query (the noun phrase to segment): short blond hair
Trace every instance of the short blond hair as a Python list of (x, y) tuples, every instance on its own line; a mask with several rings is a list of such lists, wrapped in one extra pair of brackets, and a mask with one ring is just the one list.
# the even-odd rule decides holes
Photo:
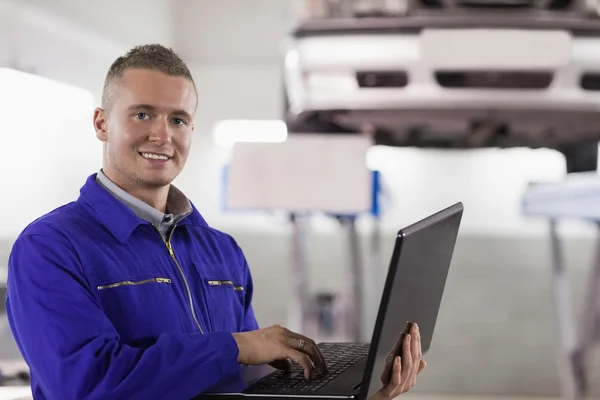
[(127, 69), (148, 69), (158, 71), (171, 76), (179, 76), (188, 79), (196, 87), (190, 71), (185, 62), (171, 49), (159, 44), (148, 44), (135, 46), (124, 55), (117, 58), (110, 67), (106, 76), (104, 83), (101, 102), (102, 106), (106, 111), (110, 108), (114, 92), (113, 87), (113, 83), (122, 77), (124, 73)]

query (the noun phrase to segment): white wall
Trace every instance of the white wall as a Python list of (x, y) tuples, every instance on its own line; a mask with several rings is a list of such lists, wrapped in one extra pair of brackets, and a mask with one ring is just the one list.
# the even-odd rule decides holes
[(282, 36), (288, 28), (286, 22), (289, 18), (289, 0), (218, 0), (174, 0), (176, 33), (175, 45), (190, 62), (216, 66), (235, 65), (246, 65), (250, 67), (257, 65), (276, 65), (281, 61), (278, 52)]
[(39, 74), (81, 86), (93, 91), (95, 95), (99, 95), (104, 74), (112, 61), (135, 44), (154, 42), (172, 45), (173, 39), (172, 0), (153, 0), (150, 7), (148, 2), (143, 0), (106, 0), (101, 2), (70, 0), (0, 0), (0, 65), (15, 64), (24, 68), (33, 68)]
[[(139, 43), (158, 42), (172, 45), (171, 0), (153, 0), (151, 6), (144, 0), (125, 1), (113, 0), (94, 2), (74, 0), (0, 0), (0, 66), (13, 66), (34, 71), (41, 75), (82, 87), (92, 92), (98, 103), (105, 74), (112, 61), (132, 46)], [(52, 121), (38, 121), (39, 110), (31, 109), (28, 118), (10, 123), (13, 128), (1, 132), (3, 149), (10, 149), (9, 154), (0, 158), (0, 186), (5, 190), (0, 201), (4, 223), (0, 227), (0, 237), (12, 238), (33, 218), (75, 197), (86, 176), (100, 167), (100, 144), (95, 138), (91, 119), (92, 109), (88, 117), (66, 123), (56, 118)]]
[[(17, 0), (21, 4), (26, 4), (36, 8), (48, 15), (59, 17), (78, 29), (84, 29), (93, 34), (101, 36), (107, 41), (117, 45), (129, 47), (134, 44), (152, 42), (156, 41), (166, 45), (172, 45), (173, 33), (172, 15), (173, 9), (171, 0), (129, 0), (125, 1), (119, 0), (85, 1), (75, 0)], [(79, 40), (75, 37), (70, 40)]]
[[(546, 232), (546, 225), (536, 219), (525, 217), (520, 212), (521, 197), (530, 182), (559, 180), (564, 176), (565, 166), (563, 157), (560, 153), (546, 149), (533, 150), (521, 148), (515, 149), (487, 149), (464, 151), (409, 149), (397, 149), (382, 147), (370, 154), (380, 167), (388, 193), (384, 201), (388, 213), (385, 225), (392, 229), (406, 222), (457, 201), (463, 201), (465, 205), (462, 233), (490, 235), (538, 234)], [(587, 232), (584, 226), (569, 224), (568, 233), (582, 233)]]

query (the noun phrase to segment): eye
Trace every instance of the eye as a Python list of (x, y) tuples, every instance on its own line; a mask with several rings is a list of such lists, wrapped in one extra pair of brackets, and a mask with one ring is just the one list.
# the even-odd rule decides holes
[(140, 113), (136, 113), (135, 116), (137, 119), (142, 120), (149, 118), (148, 114), (143, 112), (138, 112)]
[(173, 118), (172, 121), (174, 124), (179, 126), (186, 125), (186, 121), (180, 118)]

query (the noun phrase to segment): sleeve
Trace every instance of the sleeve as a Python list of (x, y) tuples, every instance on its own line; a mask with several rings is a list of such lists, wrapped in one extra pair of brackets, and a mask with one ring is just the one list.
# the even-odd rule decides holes
[(28, 234), (18, 238), (9, 259), (7, 309), (11, 329), (24, 358), (31, 370), (32, 377), (49, 399), (146, 399), (150, 398), (189, 399), (203, 392), (220, 381), (236, 377), (239, 372), (237, 345), (231, 333), (186, 334), (174, 332), (165, 333), (148, 347), (131, 347), (120, 342), (119, 335), (89, 288), (80, 262), (75, 252), (62, 235)]

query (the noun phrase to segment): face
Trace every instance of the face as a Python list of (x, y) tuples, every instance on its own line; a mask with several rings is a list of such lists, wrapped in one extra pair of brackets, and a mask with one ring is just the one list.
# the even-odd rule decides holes
[(187, 159), (190, 147), (193, 128), (193, 118), (197, 102), (197, 97), (193, 84), (187, 78), (169, 76), (160, 72), (142, 69), (130, 69), (117, 81), (110, 110), (97, 109), (94, 115), (94, 123), (98, 139), (104, 142), (104, 153), (103, 170), (115, 183), (125, 188), (157, 188), (169, 185), (181, 171)]

